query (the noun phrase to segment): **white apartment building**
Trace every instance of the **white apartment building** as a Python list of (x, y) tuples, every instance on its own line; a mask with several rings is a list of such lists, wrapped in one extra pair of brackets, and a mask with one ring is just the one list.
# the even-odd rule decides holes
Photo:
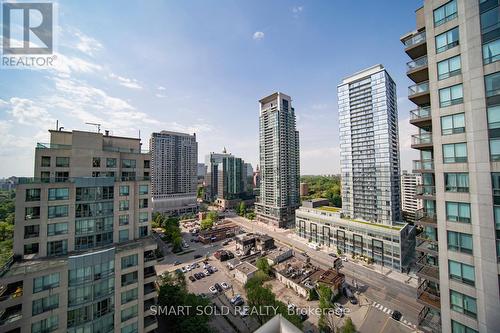
[(421, 174), (414, 173), (410, 173), (406, 170), (403, 170), (401, 177), (401, 192), (402, 210), (403, 220), (410, 223), (414, 223), (417, 211), (423, 208), (423, 203), (419, 196), (423, 194), (425, 189), (422, 185), (422, 179)]

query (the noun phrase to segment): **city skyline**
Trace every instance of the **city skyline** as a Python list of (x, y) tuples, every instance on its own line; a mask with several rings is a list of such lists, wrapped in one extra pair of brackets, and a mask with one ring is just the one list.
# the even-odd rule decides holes
[[(48, 142), (48, 129), (55, 129), (56, 119), (68, 130), (94, 130), (84, 122), (100, 123), (114, 135), (141, 137), (145, 143), (152, 132), (164, 130), (196, 133), (200, 144), (199, 161), (211, 151), (219, 151), (225, 146), (233, 153), (256, 166), (258, 159), (258, 98), (277, 90), (285, 91), (295, 98), (293, 102), (297, 109), (297, 128), (302, 133), (301, 152), (301, 174), (339, 174), (338, 117), (335, 88), (343, 76), (379, 62), (384, 64), (392, 74), (397, 86), (400, 131), (406, 133), (414, 129), (408, 123), (410, 105), (406, 98), (406, 88), (409, 84), (405, 75), (404, 56), (398, 52), (400, 32), (411, 30), (411, 15), (421, 2), (385, 2), (381, 4), (365, 3), (366, 10), (359, 12), (343, 3), (304, 3), (289, 1), (265, 5), (284, 13), (269, 25), (270, 14), (257, 11), (262, 3), (220, 6), (214, 7), (198, 2), (191, 4), (172, 3), (143, 5), (144, 14), (134, 13), (131, 6), (123, 9), (136, 24), (133, 29), (127, 24), (114, 21), (108, 32), (95, 26), (103, 25), (108, 28), (105, 19), (112, 16), (113, 4), (98, 4), (95, 16), (87, 17), (78, 3), (60, 3), (57, 53), (61, 62), (54, 70), (26, 71), (5, 71), (5, 79), (0, 84), (0, 128), (4, 134), (0, 142), (0, 156), (9, 162), (0, 167), (0, 177), (29, 176), (32, 172), (35, 142)], [(400, 136), (402, 169), (409, 169), (416, 152), (410, 152), (409, 136)], [(349, 34), (339, 33), (353, 15), (360, 16), (356, 26), (351, 28)], [(379, 25), (375, 17), (385, 15), (395, 17), (390, 25)], [(263, 80), (261, 75), (273, 65), (279, 74)], [(123, 35), (130, 35), (132, 46), (117, 45)], [(343, 50), (336, 47), (356, 38), (360, 41)], [(365, 33), (376, 26), (378, 34), (366, 40)], [(365, 55), (368, 49), (380, 50), (369, 59)], [(203, 18), (207, 11), (220, 24)], [(191, 26), (187, 14), (200, 23)], [(227, 25), (238, 25), (238, 29), (228, 32)], [(388, 48), (378, 48), (382, 39)], [(196, 54), (206, 52), (202, 61)], [(165, 16), (161, 21), (157, 12)], [(152, 39), (162, 41), (155, 44)]]

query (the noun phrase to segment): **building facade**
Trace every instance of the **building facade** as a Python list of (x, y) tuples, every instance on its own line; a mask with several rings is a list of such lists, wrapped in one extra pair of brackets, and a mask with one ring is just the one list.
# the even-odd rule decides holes
[(259, 134), (260, 160), (260, 188), (258, 200), (255, 206), (257, 219), (262, 222), (285, 228), (293, 228), (295, 221), (295, 210), (300, 204), (299, 186), (300, 178), (299, 134), (296, 129), (295, 112), (291, 104), (291, 97), (279, 92), (277, 92), (260, 100)]
[(153, 204), (154, 210), (163, 213), (173, 215), (180, 215), (190, 213), (196, 213), (198, 209), (197, 203), (198, 145), (196, 139), (196, 134), (193, 135), (182, 133), (166, 131), (162, 131), (158, 133), (153, 133), (150, 140)]
[(246, 191), (246, 165), (242, 159), (228, 153), (224, 149), (224, 153), (211, 153), (206, 156), (207, 173), (206, 178), (205, 196), (207, 201), (213, 201), (217, 199), (221, 199), (230, 200), (239, 198), (243, 198), (244, 194)]
[(401, 175), (401, 197), (402, 205), (401, 203), (402, 210), (403, 220), (409, 223), (415, 223), (415, 215), (417, 211), (423, 208), (422, 199), (419, 198), (419, 195), (422, 195), (425, 189), (422, 185), (422, 179), (421, 174), (411, 173), (404, 169)]
[(50, 131), (50, 144), (37, 144), (35, 152), (35, 178), (20, 178), (16, 194), (16, 219), (14, 235), (14, 261), (3, 268), (0, 273), (1, 301), (0, 332), (116, 332), (150, 332), (156, 329), (157, 323), (149, 308), (156, 303), (155, 272), (154, 264), (158, 255), (156, 242), (150, 236), (151, 207), (150, 168), (150, 154), (141, 152), (140, 139), (119, 137), (87, 132)]
[(401, 221), (400, 206), (400, 180), (397, 102), (395, 83), (382, 65), (377, 65), (354, 74), (344, 79), (338, 87), (338, 103), (339, 109), (341, 161), (342, 200), (344, 213), (351, 217), (388, 225), (395, 221)]
[(423, 208), (417, 216), (417, 222), (424, 231), (418, 235), (419, 269), (418, 274), (420, 281), (417, 298), (423, 306), (418, 322), (423, 330), (445, 332), (497, 332), (500, 325), (500, 265), (500, 209), (498, 197), (500, 180), (500, 137), (499, 133), (500, 101), (500, 13), (498, 0), (425, 0), (423, 6), (416, 11), (416, 30), (401, 37), (406, 54), (412, 59), (407, 63), (407, 75), (412, 82), (407, 96), (416, 106), (409, 121), (420, 131), (412, 137), (412, 147), (419, 150), (421, 158), (413, 163), (415, 171), (422, 173), (424, 192), (422, 190)]
[(300, 237), (311, 243), (327, 247), (333, 251), (337, 249), (346, 254), (362, 255), (372, 259), (374, 263), (401, 271), (409, 265), (414, 249), (414, 243), (413, 228), (405, 223), (400, 223), (389, 226), (384, 224), (370, 223), (366, 221), (344, 218), (339, 208), (325, 206), (309, 201), (304, 201), (305, 205), (300, 207), (296, 212), (296, 220), (295, 233)]

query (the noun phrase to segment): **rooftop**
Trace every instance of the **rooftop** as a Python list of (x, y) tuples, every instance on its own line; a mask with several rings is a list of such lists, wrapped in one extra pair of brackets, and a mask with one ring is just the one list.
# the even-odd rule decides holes
[(378, 65), (375, 65), (357, 72), (349, 76), (344, 78), (339, 86), (346, 84), (348, 84), (361, 79), (372, 75), (383, 70), (385, 70), (384, 66), (380, 64), (376, 64)]
[(341, 208), (334, 207), (328, 206), (324, 206), (317, 208), (317, 209), (333, 212), (340, 212), (341, 210)]
[(257, 271), (258, 271), (257, 267), (256, 267), (248, 262), (242, 262), (242, 263), (235, 267), (235, 269), (247, 275), (248, 275)]

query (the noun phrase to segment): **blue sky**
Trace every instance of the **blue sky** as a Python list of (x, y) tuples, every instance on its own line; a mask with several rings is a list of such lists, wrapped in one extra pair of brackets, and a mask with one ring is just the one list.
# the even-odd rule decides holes
[(415, 28), (415, 11), (421, 4), (420, 0), (360, 1), (229, 1), (73, 1), (58, 2), (57, 53), (57, 66), (50, 70), (0, 70), (0, 169), (0, 176), (32, 176), (35, 142), (48, 142), (48, 128), (54, 128), (56, 118), (66, 129), (95, 130), (84, 122), (98, 122), (115, 135), (140, 136), (147, 148), (150, 132), (164, 130), (197, 132), (200, 162), (209, 151), (220, 151), (224, 148), (254, 165), (258, 162), (258, 100), (276, 90), (291, 95), (296, 112), (301, 144), (301, 174), (327, 174), (339, 172), (338, 123), (336, 87), (344, 76), (381, 62), (397, 83), (402, 168), (410, 168), (411, 159), (418, 155), (409, 148), (410, 134), (416, 131), (407, 123), (412, 104), (406, 99), (409, 82), (405, 75), (406, 56), (399, 37)]

